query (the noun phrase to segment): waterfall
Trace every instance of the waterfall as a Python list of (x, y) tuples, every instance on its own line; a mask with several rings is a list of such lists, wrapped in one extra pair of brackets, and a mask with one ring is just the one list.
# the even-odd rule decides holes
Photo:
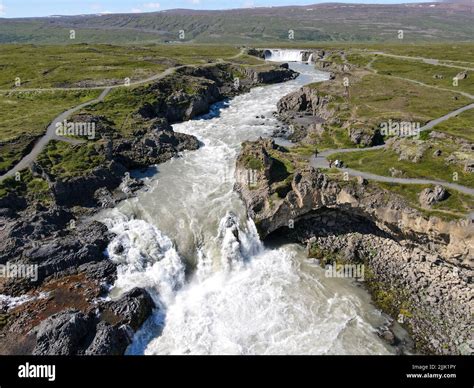
[(115, 235), (107, 250), (110, 260), (118, 264), (117, 279), (111, 289), (110, 297), (115, 298), (134, 287), (143, 287), (151, 294), (157, 306), (152, 316), (135, 335), (127, 354), (378, 354), (395, 353), (375, 334), (375, 328), (387, 323), (385, 319), (370, 303), (369, 297), (364, 290), (348, 281), (326, 278), (323, 269), (307, 260), (304, 247), (294, 244), (267, 248), (259, 238), (256, 225), (249, 219), (244, 205), (233, 189), (235, 164), (242, 142), (270, 136), (278, 121), (272, 114), (280, 98), (308, 83), (327, 80), (328, 76), (302, 61), (305, 52), (297, 50), (272, 50), (278, 60), (303, 62), (289, 65), (301, 74), (297, 79), (285, 83), (256, 88), (225, 103), (216, 104), (208, 115), (172, 126), (176, 131), (196, 135), (203, 145), (199, 150), (188, 152), (159, 166), (159, 172), (150, 177), (145, 173), (147, 188), (136, 197), (122, 202), (114, 209), (108, 209), (99, 217)]
[(279, 49), (270, 49), (265, 51), (265, 58), (267, 61), (278, 62), (303, 62), (304, 51), (300, 50), (292, 50), (288, 49), (283, 50)]
[(307, 63), (310, 64), (312, 63), (313, 59), (313, 53), (311, 53), (308, 59)]

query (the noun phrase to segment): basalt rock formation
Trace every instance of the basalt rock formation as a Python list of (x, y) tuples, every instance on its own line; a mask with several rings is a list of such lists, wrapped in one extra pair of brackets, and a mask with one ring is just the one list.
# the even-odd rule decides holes
[(46, 199), (37, 198), (24, 191), (28, 186), (20, 182), (13, 184), (0, 199), (0, 265), (15, 268), (36, 268), (30, 276), (0, 276), (0, 354), (78, 355), (83, 354), (123, 354), (130, 343), (133, 335), (150, 315), (155, 306), (148, 293), (141, 289), (133, 290), (114, 301), (103, 300), (117, 276), (117, 266), (103, 254), (114, 236), (104, 224), (89, 219), (94, 213), (132, 195), (143, 183), (131, 177), (127, 171), (164, 162), (184, 151), (197, 149), (200, 143), (194, 136), (174, 132), (171, 123), (187, 120), (207, 112), (213, 103), (246, 91), (252, 86), (262, 83), (280, 82), (296, 77), (295, 73), (283, 65), (257, 67), (244, 71), (244, 67), (225, 64), (212, 66), (187, 67), (150, 85), (136, 88), (133, 93), (140, 93), (139, 105), (130, 117), (134, 124), (131, 133), (119, 131), (119, 125), (105, 115), (88, 112), (80, 112), (72, 120), (94, 123), (97, 137), (92, 142), (88, 139), (71, 146), (72, 150), (89, 151), (102, 161), (85, 174), (72, 175), (62, 174), (50, 157), (39, 158), (25, 175), (46, 185)]
[(433, 216), (429, 217), (412, 208), (401, 198), (363, 180), (342, 181), (309, 167), (297, 168), (290, 174), (281, 174), (281, 155), (273, 140), (261, 140), (254, 142), (245, 142), (237, 161), (235, 189), (239, 192), (246, 205), (249, 215), (255, 222), (262, 239), (279, 233), (307, 245), (309, 253), (324, 261), (326, 257), (337, 257), (337, 262), (364, 263), (370, 275), (366, 281), (367, 286), (381, 308), (403, 323), (412, 333), (420, 352), (453, 354), (466, 353), (469, 348), (469, 330), (473, 309), (474, 292), (470, 286), (474, 272), (474, 227), (468, 220), (448, 222)]

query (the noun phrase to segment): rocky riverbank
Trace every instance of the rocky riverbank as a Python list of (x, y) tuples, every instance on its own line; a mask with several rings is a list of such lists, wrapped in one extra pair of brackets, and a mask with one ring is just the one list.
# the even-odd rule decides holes
[[(107, 299), (109, 287), (116, 279), (116, 265), (109, 260), (104, 253), (113, 237), (102, 223), (91, 221), (90, 216), (104, 207), (111, 207), (119, 201), (130, 196), (144, 184), (130, 176), (128, 171), (163, 162), (177, 156), (183, 151), (198, 149), (199, 143), (195, 137), (174, 132), (169, 124), (186, 120), (207, 112), (213, 103), (246, 91), (259, 84), (281, 82), (294, 78), (297, 74), (281, 65), (248, 68), (227, 64), (219, 64), (211, 66), (182, 68), (174, 74), (146, 86), (135, 88), (131, 93), (139, 97), (140, 104), (129, 116), (134, 128), (130, 134), (121, 131), (118, 124), (106, 114), (96, 114), (89, 111), (80, 112), (73, 120), (95, 123), (99, 139), (90, 142), (80, 141), (73, 145), (52, 141), (30, 170), (21, 172), (21, 180), (9, 179), (3, 183), (0, 201), (0, 237), (3, 242), (0, 252), (0, 264), (8, 273), (0, 278), (0, 354), (123, 354), (134, 333), (150, 315), (155, 305), (146, 290), (136, 289), (113, 301)], [(12, 271), (20, 268), (32, 269), (31, 276), (16, 276)]]
[(409, 329), (416, 343), (417, 351), (440, 354), (464, 354), (470, 352), (470, 331), (473, 309), (472, 277), (474, 273), (473, 257), (474, 253), (474, 231), (471, 223), (466, 220), (448, 222), (432, 216), (427, 216), (409, 206), (404, 199), (360, 179), (346, 180), (330, 176), (298, 162), (287, 151), (270, 140), (244, 143), (242, 151), (238, 158), (236, 172), (236, 188), (246, 205), (249, 215), (256, 222), (261, 238), (270, 238), (279, 234), (307, 245), (309, 257), (319, 259), (322, 266), (330, 264), (363, 264), (366, 269), (365, 284), (372, 294), (377, 305)]

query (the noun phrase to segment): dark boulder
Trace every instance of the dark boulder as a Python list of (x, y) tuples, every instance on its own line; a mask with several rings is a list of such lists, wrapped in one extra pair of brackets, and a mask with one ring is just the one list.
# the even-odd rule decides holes
[(134, 334), (151, 315), (155, 305), (147, 291), (136, 287), (116, 301), (112, 301), (99, 304), (98, 308), (100, 315), (93, 312), (86, 314), (77, 310), (66, 310), (49, 317), (38, 325), (33, 331), (36, 335), (36, 344), (32, 354), (39, 355), (123, 355), (133, 338)]
[(136, 332), (146, 319), (150, 316), (155, 305), (149, 293), (143, 289), (138, 288), (134, 288), (116, 301), (109, 302), (105, 305), (104, 310), (112, 312), (118, 320), (118, 324), (125, 324), (131, 327)]
[(37, 342), (33, 352), (34, 355), (73, 355), (77, 354), (87, 341), (91, 333), (94, 333), (94, 318), (79, 311), (67, 310), (54, 315), (42, 322), (37, 328), (36, 338)]
[(101, 320), (97, 326), (96, 334), (92, 342), (86, 350), (85, 355), (122, 355), (125, 353), (126, 349), (131, 342), (131, 334), (129, 328), (126, 326), (115, 327)]

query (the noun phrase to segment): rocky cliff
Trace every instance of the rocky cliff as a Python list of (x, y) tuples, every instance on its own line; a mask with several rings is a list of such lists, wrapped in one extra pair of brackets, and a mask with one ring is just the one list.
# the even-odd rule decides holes
[(136, 288), (115, 301), (104, 301), (110, 286), (115, 282), (117, 267), (103, 254), (113, 236), (104, 225), (87, 217), (104, 207), (112, 207), (119, 201), (132, 195), (143, 183), (129, 176), (129, 170), (164, 162), (184, 151), (197, 149), (200, 142), (193, 136), (174, 132), (171, 123), (187, 120), (207, 112), (213, 103), (246, 91), (253, 86), (264, 83), (281, 82), (295, 77), (296, 73), (281, 65), (248, 68), (235, 65), (220, 64), (210, 66), (181, 68), (178, 72), (146, 86), (135, 88), (128, 97), (137, 97), (129, 118), (133, 123), (132, 133), (124, 133), (113, 119), (105, 114), (81, 112), (73, 119), (82, 122), (94, 122), (99, 137), (92, 142), (78, 141), (73, 145), (52, 141), (28, 172), (23, 170), (21, 182), (9, 179), (0, 198), (0, 262), (1, 268), (38, 268), (32, 277), (0, 275), (0, 354), (40, 354), (44, 355), (123, 354), (136, 331), (151, 314), (155, 306), (146, 290)]
[(309, 252), (324, 260), (325, 257), (336, 257), (338, 262), (363, 262), (371, 275), (366, 283), (380, 307), (397, 319), (401, 320), (411, 331), (420, 351), (435, 353), (463, 353), (469, 346), (469, 330), (473, 309), (474, 292), (470, 286), (474, 272), (474, 227), (468, 220), (447, 222), (435, 217), (428, 217), (413, 209), (401, 198), (370, 184), (363, 179), (344, 181), (335, 179), (311, 167), (297, 168), (291, 172), (287, 167), (282, 175), (281, 166), (288, 164), (284, 153), (271, 139), (245, 143), (237, 161), (236, 176), (236, 187), (247, 207), (249, 216), (254, 220), (262, 238), (281, 233), (307, 245)]

